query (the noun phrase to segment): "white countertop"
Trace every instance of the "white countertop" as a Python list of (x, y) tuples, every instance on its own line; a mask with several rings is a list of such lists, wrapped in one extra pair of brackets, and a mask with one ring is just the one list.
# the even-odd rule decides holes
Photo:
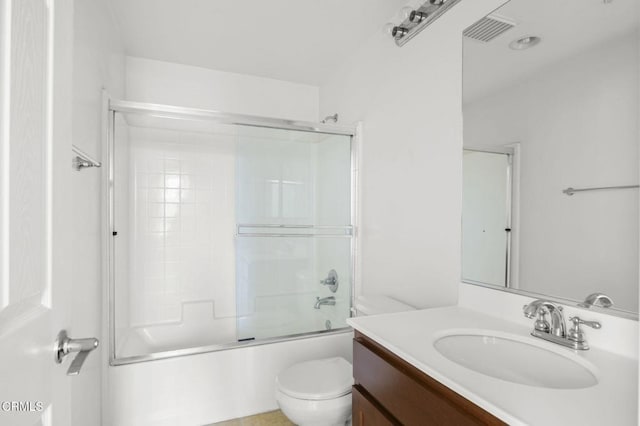
[(346, 320), (351, 326), (391, 351), (409, 363), (510, 425), (595, 425), (638, 425), (638, 360), (595, 348), (585, 351), (576, 351), (532, 337), (536, 345), (547, 347), (554, 351), (563, 350), (569, 355), (579, 357), (594, 367), (598, 383), (591, 387), (580, 389), (552, 389), (519, 384), (491, 377), (466, 368), (447, 359), (436, 350), (433, 344), (442, 333), (453, 330), (484, 330), (513, 334), (525, 337), (530, 335), (531, 329), (471, 310), (456, 306), (390, 314), (352, 318)]

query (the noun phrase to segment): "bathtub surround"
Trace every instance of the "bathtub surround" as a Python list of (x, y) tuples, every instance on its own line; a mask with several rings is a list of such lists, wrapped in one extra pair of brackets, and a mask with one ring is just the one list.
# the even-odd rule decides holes
[[(114, 310), (115, 345), (111, 363), (119, 364), (150, 356), (169, 356), (160, 352), (218, 347), (315, 332), (345, 328), (350, 306), (351, 272), (351, 134), (352, 130), (326, 126), (326, 133), (298, 130), (231, 125), (192, 118), (201, 110), (186, 111), (180, 120), (158, 117), (153, 105), (144, 110), (139, 103), (135, 112), (127, 112), (127, 104), (113, 101), (114, 119), (118, 125), (112, 137), (113, 151), (120, 156), (110, 167), (115, 168), (113, 197), (118, 201), (110, 204), (116, 217), (111, 238), (115, 256), (112, 306)], [(315, 298), (326, 297), (331, 290), (318, 282), (330, 270), (336, 271), (337, 286), (331, 289), (335, 302), (331, 308), (313, 309)]]

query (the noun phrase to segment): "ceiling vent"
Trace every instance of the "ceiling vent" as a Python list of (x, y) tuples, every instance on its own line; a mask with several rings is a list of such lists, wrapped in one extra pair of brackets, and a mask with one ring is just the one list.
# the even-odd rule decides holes
[(514, 27), (515, 23), (507, 19), (497, 15), (490, 15), (483, 18), (464, 30), (463, 34), (465, 37), (484, 42), (488, 42)]

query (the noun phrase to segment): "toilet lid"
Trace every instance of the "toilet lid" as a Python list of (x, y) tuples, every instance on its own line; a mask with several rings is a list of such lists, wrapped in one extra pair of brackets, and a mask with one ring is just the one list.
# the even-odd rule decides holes
[(350, 393), (353, 382), (352, 373), (352, 365), (347, 361), (340, 357), (329, 358), (309, 361), (296, 364), (287, 369), (278, 375), (276, 382), (280, 391), (294, 398), (312, 400), (322, 400), (336, 398)]

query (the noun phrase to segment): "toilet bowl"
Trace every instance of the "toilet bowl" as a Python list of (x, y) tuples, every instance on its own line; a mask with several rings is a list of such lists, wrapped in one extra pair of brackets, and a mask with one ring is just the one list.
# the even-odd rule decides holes
[[(352, 372), (352, 365), (342, 357), (332, 357), (302, 362), (291, 366), (279, 374), (276, 379), (276, 400), (283, 413), (295, 424), (301, 426), (343, 426), (348, 422), (351, 416), (351, 388), (353, 383)], [(354, 306), (359, 315), (371, 315), (412, 310), (416, 309), (386, 296), (364, 296), (357, 298)]]
[(281, 372), (276, 379), (276, 399), (283, 413), (294, 423), (301, 426), (331, 426), (338, 425), (343, 426), (348, 420), (351, 414), (351, 387), (353, 383), (352, 374), (352, 365), (340, 356), (298, 363)]

